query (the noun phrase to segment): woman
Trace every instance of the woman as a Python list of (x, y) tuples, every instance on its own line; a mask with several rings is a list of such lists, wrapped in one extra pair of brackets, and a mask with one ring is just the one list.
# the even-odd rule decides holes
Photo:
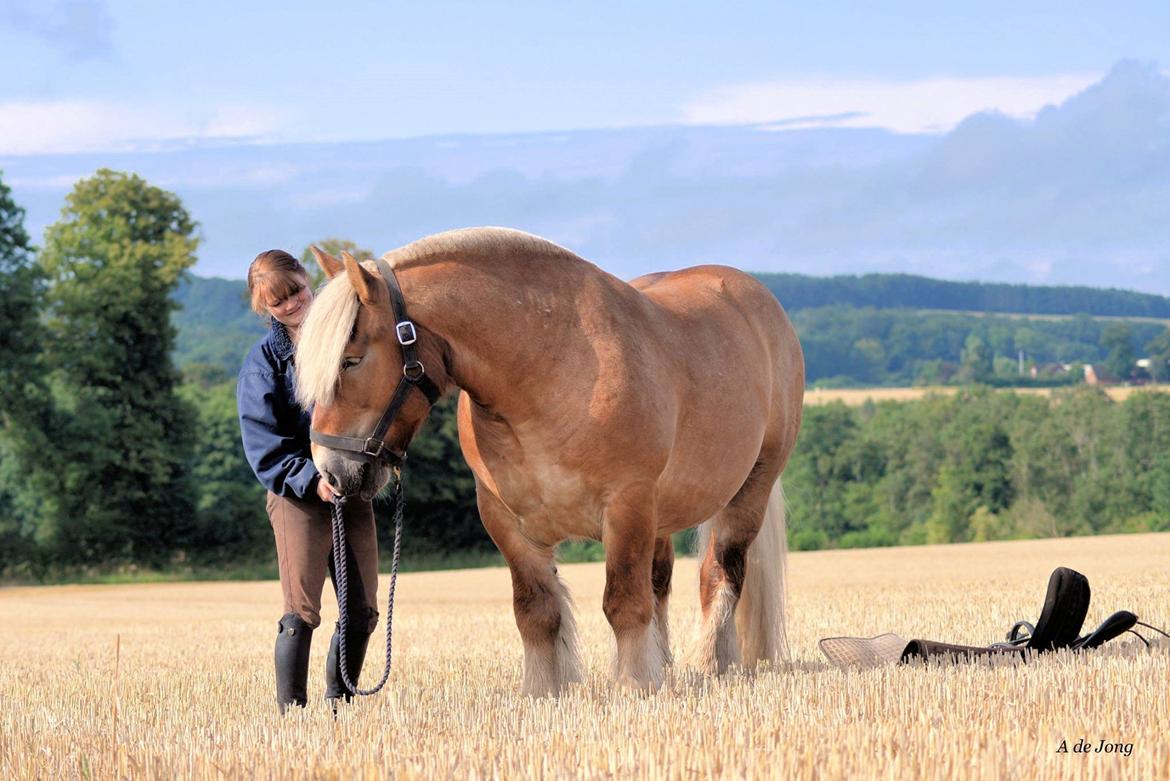
[[(307, 271), (296, 258), (279, 249), (258, 254), (248, 270), (248, 287), (254, 312), (269, 319), (271, 329), (250, 350), (239, 373), (237, 400), (244, 451), (254, 473), (267, 490), (267, 512), (274, 531), (285, 612), (279, 622), (275, 653), (277, 700), (282, 713), (291, 704), (306, 706), (309, 653), (313, 631), (320, 623), (321, 596), (326, 572), (333, 581), (331, 519), (332, 486), (320, 477), (310, 456), (310, 414), (295, 402), (294, 344), (313, 298)], [(352, 580), (348, 596), (347, 670), (351, 681), (357, 682), (370, 635), (377, 623), (377, 541), (371, 504), (354, 498), (344, 505), (349, 573), (360, 576)], [(339, 639), (336, 627), (326, 662), (326, 697), (335, 708), (338, 698), (350, 699), (353, 693), (345, 685), (339, 669)]]

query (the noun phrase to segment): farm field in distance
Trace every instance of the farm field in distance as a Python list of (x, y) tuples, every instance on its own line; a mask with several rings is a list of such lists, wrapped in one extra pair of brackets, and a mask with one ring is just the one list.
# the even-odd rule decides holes
[[(919, 387), (888, 387), (821, 389), (810, 388), (805, 390), (805, 405), (832, 403), (839, 400), (849, 406), (859, 406), (870, 400), (875, 402), (886, 401), (913, 401), (931, 394), (952, 395), (962, 390), (956, 386), (923, 386)], [(1170, 392), (1170, 384), (1158, 384), (1139, 386), (1109, 386), (1105, 388), (1107, 394), (1115, 401), (1124, 401), (1135, 393), (1149, 392), (1164, 393)], [(1065, 388), (1004, 388), (1000, 391), (1027, 395), (1051, 396), (1053, 392)]]
[[(510, 579), (505, 568), (403, 575), (395, 612), (395, 669), (384, 693), (346, 707), (335, 723), (321, 699), (324, 659), (336, 609), (328, 595), (312, 653), (309, 708), (280, 719), (273, 700), (272, 645), (281, 603), (277, 582), (28, 587), (1, 589), (0, 750), (1, 778), (591, 778), (1167, 778), (1170, 769), (1170, 645), (1148, 651), (1131, 635), (1083, 657), (1061, 653), (1022, 663), (896, 667), (844, 672), (828, 665), (815, 646), (819, 637), (883, 633), (975, 644), (997, 641), (1016, 619), (1036, 620), (1051, 569), (1067, 565), (1088, 575), (1094, 595), (1086, 624), (1090, 629), (1119, 608), (1161, 627), (1170, 623), (1170, 533), (957, 545), (793, 553), (789, 560), (789, 635), (794, 659), (787, 668), (707, 680), (679, 671), (660, 693), (648, 695), (611, 690), (607, 674), (613, 640), (600, 608), (604, 572), (602, 564), (562, 565), (561, 570), (575, 597), (590, 680), (557, 700), (527, 700), (517, 695), (522, 649), (512, 616)], [(681, 558), (676, 567), (671, 629), (675, 658), (686, 652), (697, 618), (695, 561)], [(383, 623), (373, 637), (363, 683), (370, 686), (382, 670)], [(1072, 752), (1078, 739), (1132, 745), (1131, 755)], [(120, 659), (115, 674), (115, 636), (120, 637)]]

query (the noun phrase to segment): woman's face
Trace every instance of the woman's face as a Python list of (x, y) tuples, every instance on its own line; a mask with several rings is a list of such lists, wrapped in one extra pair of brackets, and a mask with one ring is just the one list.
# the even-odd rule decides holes
[(303, 321), (308, 312), (309, 306), (313, 298), (313, 293), (306, 280), (303, 280), (300, 286), (290, 295), (274, 304), (269, 304), (268, 309), (270, 315), (289, 329), (296, 330)]

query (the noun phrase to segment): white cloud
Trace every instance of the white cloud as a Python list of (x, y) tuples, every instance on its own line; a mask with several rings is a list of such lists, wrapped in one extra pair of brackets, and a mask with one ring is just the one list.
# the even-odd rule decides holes
[(73, 100), (52, 102), (18, 102), (0, 103), (0, 154), (17, 155), (136, 150), (162, 144), (222, 140), (270, 140), (279, 136), (288, 119), (287, 111), (261, 106), (225, 105), (202, 111), (179, 111), (164, 107)]
[(700, 95), (682, 108), (682, 120), (689, 124), (778, 124), (776, 130), (801, 127), (880, 127), (904, 133), (945, 132), (969, 115), (989, 109), (1013, 116), (1029, 117), (1048, 104), (1058, 103), (1101, 79), (1098, 73), (1084, 73), (1041, 77), (940, 78), (911, 81), (895, 81), (818, 79), (763, 82), (725, 86)]
[(88, 176), (91, 172), (84, 173), (41, 176), (21, 176), (5, 177), (5, 184), (15, 189), (32, 191), (43, 190), (51, 192), (69, 190), (81, 178)]
[[(748, 83), (728, 86), (702, 93), (681, 108), (678, 120), (688, 124), (756, 124), (778, 130), (815, 127), (882, 127), (901, 132), (944, 132), (972, 113), (991, 108), (1012, 116), (1030, 116), (1045, 105), (1059, 102), (1099, 80), (1099, 74), (1066, 74), (1052, 77), (944, 78), (897, 82), (853, 79), (817, 79)], [(191, 109), (163, 105), (78, 99), (0, 103), (0, 155), (19, 155), (140, 150), (209, 141), (254, 141), (352, 140), (363, 135), (350, 133), (343, 138), (308, 130), (304, 122), (313, 118), (300, 116), (287, 109), (263, 105), (236, 103)], [(524, 143), (513, 139), (500, 139), (499, 144)]]

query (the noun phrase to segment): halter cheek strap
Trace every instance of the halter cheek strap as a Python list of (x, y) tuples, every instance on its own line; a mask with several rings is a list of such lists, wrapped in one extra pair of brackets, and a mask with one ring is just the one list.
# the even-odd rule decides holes
[(384, 259), (377, 259), (376, 265), (388, 289), (392, 313), (395, 321), (394, 331), (404, 357), (403, 374), (383, 414), (369, 437), (364, 438), (334, 436), (310, 428), (310, 441), (340, 451), (345, 457), (368, 462), (382, 460), (393, 466), (402, 466), (406, 456), (388, 446), (384, 437), (413, 388), (420, 389), (432, 407), (441, 396), (440, 390), (426, 373), (424, 366), (417, 356), (417, 330), (413, 322), (408, 319), (404, 298), (392, 268)]

